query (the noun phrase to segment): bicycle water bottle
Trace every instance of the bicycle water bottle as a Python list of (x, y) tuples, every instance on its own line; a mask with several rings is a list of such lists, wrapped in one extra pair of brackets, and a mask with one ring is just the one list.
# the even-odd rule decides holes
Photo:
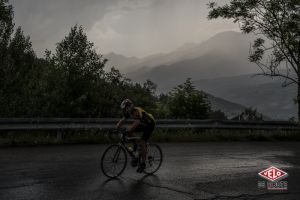
[(135, 158), (139, 158), (139, 154), (141, 149), (139, 145), (138, 145), (135, 152), (134, 153)]
[(139, 156), (139, 151), (137, 151), (139, 150), (135, 151), (133, 155), (134, 155), (135, 158), (138, 158)]
[(131, 147), (132, 146), (128, 147), (128, 150), (131, 152), (133, 152), (133, 148)]

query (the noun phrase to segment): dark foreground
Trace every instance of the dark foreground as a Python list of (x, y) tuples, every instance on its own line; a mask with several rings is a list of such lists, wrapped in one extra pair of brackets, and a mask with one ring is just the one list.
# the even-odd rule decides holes
[[(91, 199), (99, 200), (114, 199), (138, 199), (142, 200), (155, 199), (234, 199), (300, 199), (300, 143), (283, 142), (285, 143), (258, 142), (242, 143), (234, 142), (232, 143), (207, 143), (161, 144), (165, 158), (161, 169), (153, 176), (146, 176), (136, 173), (129, 165), (121, 178), (110, 180), (103, 176), (100, 169), (100, 158), (107, 145), (82, 145), (68, 146), (34, 147), (0, 148), (0, 199), (6, 200), (15, 199)], [(288, 181), (288, 191), (271, 192), (264, 189), (258, 189), (258, 181), (264, 181), (257, 174), (258, 172), (273, 165), (289, 173), (289, 177), (283, 180)]]

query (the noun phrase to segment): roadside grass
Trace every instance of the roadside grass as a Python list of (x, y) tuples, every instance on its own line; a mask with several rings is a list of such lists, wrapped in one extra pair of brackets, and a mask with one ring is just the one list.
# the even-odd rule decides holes
[(16, 146), (47, 145), (70, 144), (94, 144), (109, 143), (109, 139), (106, 135), (106, 132), (90, 131), (69, 131), (61, 133), (61, 135), (55, 132), (51, 131), (41, 131), (37, 132), (24, 131), (20, 132), (9, 132), (0, 134), (0, 146)]
[(232, 130), (233, 131), (225, 130), (207, 130), (203, 131), (184, 130), (174, 131), (173, 130), (171, 134), (167, 131), (161, 131), (151, 137), (154, 141), (161, 142), (206, 142), (211, 141), (209, 142), (228, 141), (300, 141), (300, 133), (296, 132), (278, 131), (266, 131)]
[[(178, 130), (156, 130), (151, 137), (151, 141), (156, 142), (212, 142), (227, 141), (229, 142), (238, 141), (300, 141), (300, 132), (292, 131), (282, 131), (278, 130), (272, 131), (260, 131), (238, 130), (201, 130), (182, 129)], [(37, 132), (27, 131), (20, 132), (10, 132), (0, 133), (0, 146), (17, 146), (48, 145), (71, 144), (102, 144), (113, 143), (117, 141), (111, 141), (107, 136), (107, 132), (103, 131), (69, 131), (65, 132), (60, 135), (52, 131)]]

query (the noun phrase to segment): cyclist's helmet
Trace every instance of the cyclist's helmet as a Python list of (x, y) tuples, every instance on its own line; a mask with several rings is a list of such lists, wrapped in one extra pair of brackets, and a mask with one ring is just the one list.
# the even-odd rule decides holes
[(123, 110), (128, 107), (133, 107), (133, 102), (130, 100), (128, 99), (124, 99), (126, 100), (123, 100), (120, 106), (122, 110)]

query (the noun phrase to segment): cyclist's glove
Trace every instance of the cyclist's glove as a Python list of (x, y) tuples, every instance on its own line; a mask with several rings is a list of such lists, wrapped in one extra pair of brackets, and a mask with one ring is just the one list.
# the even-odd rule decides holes
[(118, 134), (119, 132), (119, 130), (118, 129), (115, 129), (111, 130), (111, 133), (114, 134)]

